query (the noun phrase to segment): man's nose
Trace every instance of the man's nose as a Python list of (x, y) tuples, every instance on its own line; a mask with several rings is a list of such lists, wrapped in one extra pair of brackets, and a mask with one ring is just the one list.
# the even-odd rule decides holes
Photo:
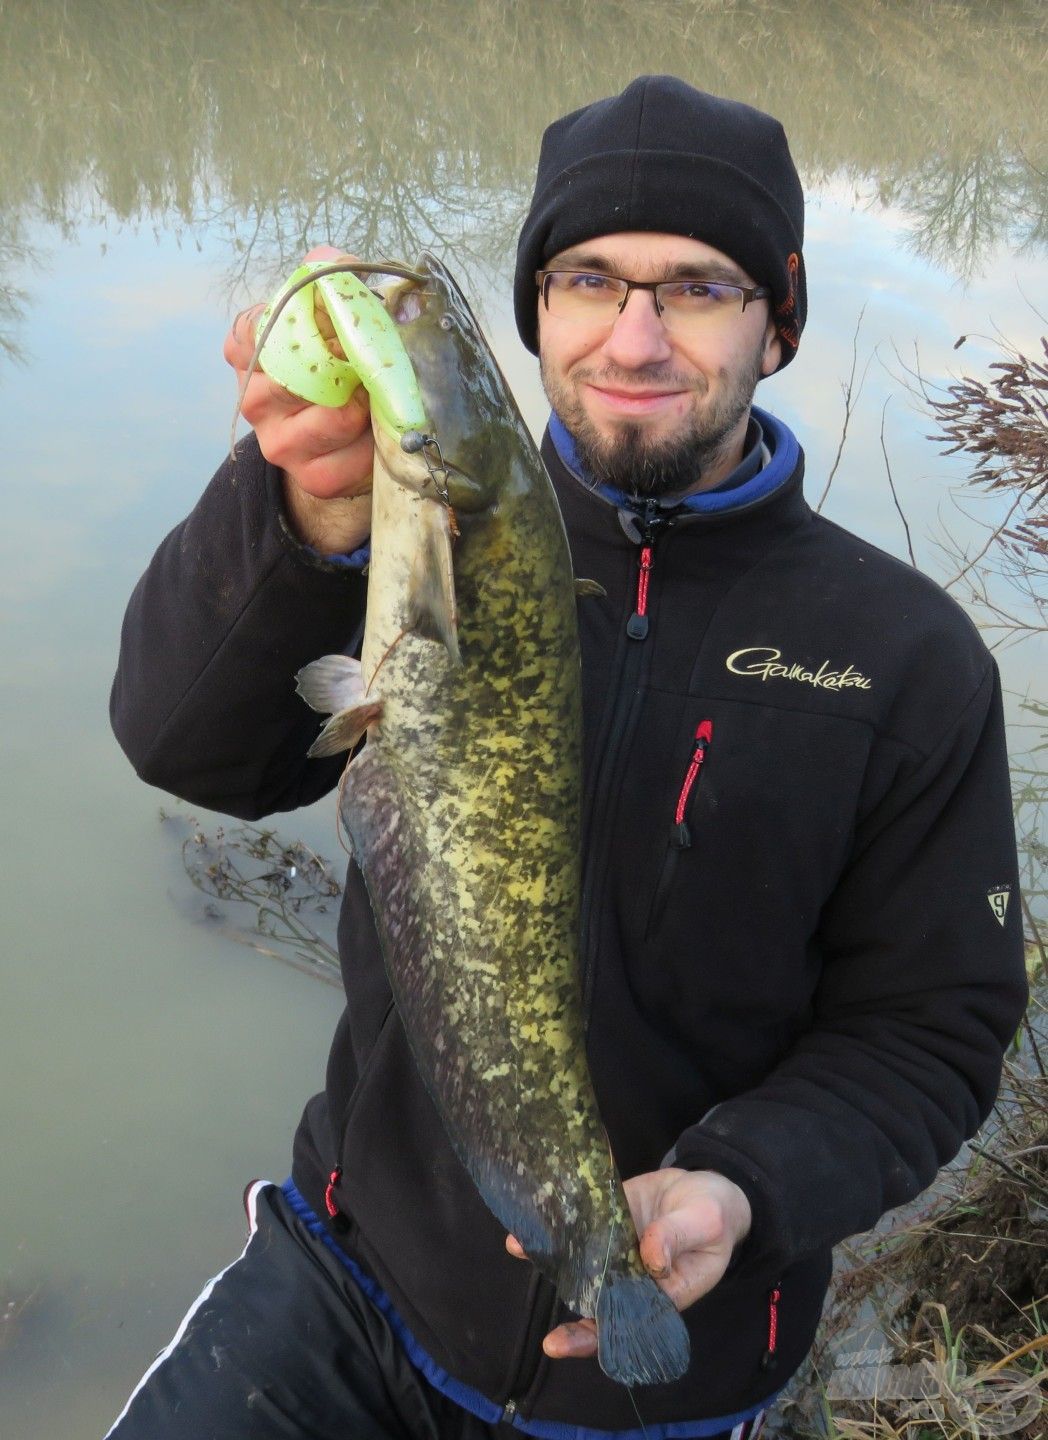
[(602, 347), (603, 354), (610, 360), (626, 368), (635, 368), (665, 361), (671, 357), (673, 350), (664, 324), (657, 312), (654, 292), (633, 290), (628, 295), (624, 308), (618, 313), (613, 327)]

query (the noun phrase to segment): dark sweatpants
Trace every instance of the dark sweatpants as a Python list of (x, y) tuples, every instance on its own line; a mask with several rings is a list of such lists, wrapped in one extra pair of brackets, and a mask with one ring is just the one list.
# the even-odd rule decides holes
[[(309, 1231), (278, 1186), (257, 1181), (246, 1195), (252, 1234), (242, 1255), (207, 1285), (170, 1342), (150, 1367), (105, 1440), (436, 1440), (454, 1436), (456, 1440), (521, 1440), (521, 1431), (508, 1424), (487, 1424), (433, 1388), (408, 1359), (384, 1314), (370, 1302), (339, 1258)], [(729, 1440), (727, 1432), (708, 1440)]]

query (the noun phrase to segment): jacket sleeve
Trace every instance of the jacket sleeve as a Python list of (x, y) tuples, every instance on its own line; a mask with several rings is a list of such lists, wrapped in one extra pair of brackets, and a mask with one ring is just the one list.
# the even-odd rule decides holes
[[(873, 1225), (883, 1213), (923, 1191), (987, 1115), (997, 1094), (1003, 1055), (1020, 1022), (1027, 995), (1016, 856), (1000, 689), (991, 660), (975, 693), (924, 757), (915, 756), (858, 824), (848, 864), (824, 908), (816, 941), (824, 959), (810, 1028), (761, 1084), (718, 1105), (680, 1136), (670, 1163), (722, 1172), (745, 1189), (753, 1208), (753, 1230), (737, 1261), (781, 1267)], [(1003, 890), (1008, 898), (1003, 925), (991, 896)]]
[(132, 596), (123, 625), (119, 663), (111, 695), (111, 720), (118, 740), (142, 779), (188, 800), (247, 820), (310, 803), (335, 785), (345, 759), (309, 760), (305, 756), (320, 720), (295, 693), (294, 672), (322, 654), (344, 652), (352, 646), (363, 620), (366, 582), (358, 571), (319, 562), (290, 536), (283, 521), (280, 472), (265, 461), (252, 434), (238, 446), (236, 461), (223, 463), (191, 514), (165, 538)]

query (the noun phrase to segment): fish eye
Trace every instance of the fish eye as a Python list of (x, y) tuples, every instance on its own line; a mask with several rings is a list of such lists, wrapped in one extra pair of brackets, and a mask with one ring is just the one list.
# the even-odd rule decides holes
[(449, 313), (443, 313), (439, 320), (439, 325), (442, 330), (448, 331), (455, 328), (455, 322)]

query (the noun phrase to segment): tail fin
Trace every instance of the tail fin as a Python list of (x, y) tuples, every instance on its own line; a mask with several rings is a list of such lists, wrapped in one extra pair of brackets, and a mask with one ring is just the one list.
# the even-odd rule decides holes
[(626, 1385), (664, 1383), (681, 1378), (688, 1368), (690, 1355), (689, 1335), (682, 1319), (669, 1297), (648, 1276), (608, 1273), (601, 1288), (596, 1309), (599, 1365), (609, 1378)]

